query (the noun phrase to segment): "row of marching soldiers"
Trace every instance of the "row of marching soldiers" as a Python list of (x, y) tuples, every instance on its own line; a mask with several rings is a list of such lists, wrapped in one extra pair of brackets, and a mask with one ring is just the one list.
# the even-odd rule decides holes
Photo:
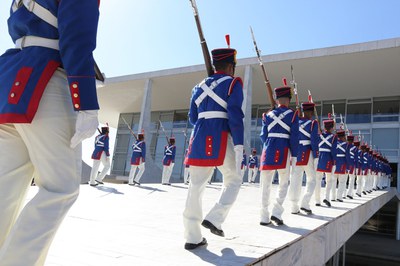
[[(282, 204), (287, 194), (291, 203), (291, 213), (296, 214), (302, 211), (308, 214), (312, 213), (310, 202), (313, 194), (315, 198), (315, 205), (320, 207), (322, 203), (331, 208), (331, 201), (343, 202), (345, 198), (352, 199), (356, 195), (360, 197), (374, 191), (388, 187), (390, 183), (391, 169), (387, 159), (364, 143), (360, 145), (360, 141), (350, 133), (347, 137), (344, 129), (335, 130), (335, 121), (330, 118), (323, 121), (323, 132), (320, 132), (319, 124), (317, 120), (313, 118), (315, 110), (315, 105), (312, 101), (301, 103), (303, 115), (287, 107), (291, 98), (291, 88), (286, 86), (274, 89), (278, 105), (274, 110), (263, 115), (263, 128), (260, 136), (264, 144), (260, 167), (261, 173), (260, 177), (262, 192), (262, 198), (261, 225), (267, 225), (273, 221), (278, 225), (283, 224), (282, 216), (283, 210)], [(269, 211), (270, 191), (271, 181), (276, 170), (279, 176), (279, 186), (270, 217)], [(301, 188), (304, 172), (307, 180), (304, 194), (301, 198)], [(321, 185), (324, 175), (326, 183), (325, 194), (321, 194)], [(290, 187), (288, 181), (290, 177)]]

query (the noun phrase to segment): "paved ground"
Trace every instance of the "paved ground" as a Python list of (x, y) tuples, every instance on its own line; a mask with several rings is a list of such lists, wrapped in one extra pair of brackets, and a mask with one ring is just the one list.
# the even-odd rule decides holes
[[(223, 226), (226, 236), (222, 238), (212, 234), (204, 228), (203, 233), (209, 243), (207, 247), (190, 252), (183, 249), (184, 242), (183, 237), (182, 214), (188, 187), (182, 184), (175, 184), (171, 186), (164, 186), (157, 184), (147, 184), (137, 187), (120, 184), (105, 183), (104, 186), (91, 187), (83, 184), (79, 198), (68, 214), (57, 235), (49, 252), (46, 266), (84, 266), (166, 265), (227, 265), (231, 266), (247, 264), (269, 252), (281, 247), (306, 234), (318, 227), (384, 192), (380, 191), (366, 196), (342, 203), (334, 203), (332, 208), (314, 207), (312, 216), (290, 214), (288, 201), (284, 202), (287, 211), (283, 217), (286, 225), (279, 227), (272, 226), (264, 227), (259, 225), (259, 215), (260, 195), (258, 185), (243, 184), (238, 198)], [(220, 184), (208, 185), (204, 195), (203, 208), (206, 213), (218, 197), (221, 188)], [(37, 188), (33, 186), (28, 197), (33, 196)], [(278, 187), (273, 184), (273, 191)]]

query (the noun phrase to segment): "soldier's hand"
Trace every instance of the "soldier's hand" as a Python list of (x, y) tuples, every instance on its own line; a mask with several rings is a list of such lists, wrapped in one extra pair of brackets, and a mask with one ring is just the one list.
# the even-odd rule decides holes
[(75, 133), (71, 140), (70, 147), (74, 148), (85, 139), (90, 137), (94, 135), (97, 129), (99, 124), (98, 119), (98, 110), (87, 110), (85, 111), (81, 111), (79, 112), (77, 117)]

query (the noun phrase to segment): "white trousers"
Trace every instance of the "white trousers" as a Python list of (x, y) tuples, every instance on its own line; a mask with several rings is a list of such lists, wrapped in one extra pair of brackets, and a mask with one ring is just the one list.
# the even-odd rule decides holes
[(355, 174), (349, 174), (349, 182), (348, 186), (347, 195), (353, 197), (354, 195), (354, 190), (355, 178)]
[(290, 152), (289, 152), (286, 164), (286, 168), (282, 169), (274, 170), (261, 170), (260, 174), (261, 190), (261, 209), (260, 214), (261, 218), (260, 221), (265, 223), (269, 223), (270, 221), (269, 211), (270, 195), (272, 180), (274, 176), (276, 171), (277, 171), (279, 178), (279, 185), (272, 211), (272, 215), (280, 219), (284, 210), (282, 205), (286, 197), (288, 189), (288, 185), (290, 170)]
[(336, 177), (335, 180), (337, 179), (338, 181), (337, 198), (335, 199), (339, 199), (341, 200), (345, 197), (346, 185), (347, 178), (347, 174), (335, 174)]
[[(321, 204), (321, 183), (324, 173), (324, 172), (317, 171), (316, 174), (316, 184), (314, 196), (315, 196), (315, 200), (316, 204)], [(326, 180), (325, 195), (325, 199), (329, 201), (330, 201), (330, 195), (332, 188), (332, 173), (330, 172), (325, 172)], [(336, 190), (336, 186), (335, 184), (335, 188)]]
[[(140, 183), (140, 180), (145, 170), (145, 164), (146, 163), (142, 162), (138, 165), (131, 165), (131, 167), (129, 175), (129, 179), (128, 183), (131, 184), (133, 184), (133, 181)], [(136, 169), (140, 169), (137, 171), (136, 173)]]
[(241, 174), (242, 182), (244, 182), (244, 178), (246, 169), (246, 166), (243, 166), (242, 170), (241, 168)]
[[(309, 204), (315, 188), (316, 184), (316, 174), (314, 164), (314, 159), (312, 154), (310, 152), (309, 159), (307, 165), (296, 166), (293, 171), (292, 175), (290, 177), (290, 184), (288, 193), (289, 199), (292, 203), (292, 208), (291, 213), (297, 213), (301, 207), (307, 209), (311, 209)], [(306, 181), (307, 179), (305, 193), (301, 202), (301, 206), (299, 207), (299, 200), (301, 195), (302, 181), (304, 171), (306, 174)]]
[(189, 173), (190, 175), (189, 167), (184, 167), (184, 183), (188, 183), (189, 181)]
[(162, 184), (168, 184), (170, 183), (170, 179), (173, 169), (174, 163), (170, 163), (170, 165), (169, 166), (163, 165), (162, 180)]
[(258, 170), (259, 169), (255, 167), (253, 168), (248, 168), (248, 180), (249, 184), (250, 182), (254, 182), (257, 175)]
[[(90, 184), (96, 184), (95, 180), (100, 181), (102, 181), (106, 175), (111, 166), (109, 157), (107, 156), (106, 156), (105, 152), (102, 152), (100, 159), (101, 160), (93, 160), (93, 165), (91, 170), (90, 179)], [(100, 163), (102, 163), (104, 167), (103, 168), (103, 169), (98, 176), (98, 170), (100, 166)]]
[(360, 194), (364, 191), (363, 188), (364, 190), (365, 175), (357, 175), (357, 187), (356, 194), (362, 195)]
[[(214, 170), (213, 166), (208, 167), (190, 166), (190, 171), (191, 179), (189, 185), (185, 208), (183, 213), (184, 237), (187, 243), (198, 243), (202, 240), (201, 227), (201, 223), (203, 218), (202, 203), (203, 194), (206, 186), (206, 183), (210, 175)], [(223, 182), (219, 199), (204, 219), (208, 220), (215, 226), (220, 229), (227, 216), (229, 211), (236, 199), (240, 189), (242, 181), (240, 176), (236, 171), (235, 156), (232, 139), (229, 134), (225, 158), (223, 164), (223, 165), (217, 167), (222, 174), (223, 178)]]
[[(70, 149), (70, 141), (75, 131), (76, 114), (73, 110), (65, 74), (61, 70), (57, 70), (46, 87), (37, 112), (31, 124), (0, 124), (0, 145), (1, 149), (0, 172), (0, 208), (1, 212), (0, 225), (0, 265), (15, 266), (27, 265), (32, 266), (44, 265), (49, 248), (56, 233), (67, 212), (78, 197), (80, 180), (81, 164), (81, 145), (74, 149)], [(25, 197), (33, 176), (39, 189), (37, 194), (24, 206)]]

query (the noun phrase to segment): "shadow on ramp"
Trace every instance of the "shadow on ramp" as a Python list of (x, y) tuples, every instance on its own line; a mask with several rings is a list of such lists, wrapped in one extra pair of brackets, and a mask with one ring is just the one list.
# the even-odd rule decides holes
[(238, 256), (236, 255), (234, 250), (230, 248), (225, 248), (221, 250), (222, 255), (219, 255), (214, 253), (210, 251), (206, 248), (199, 248), (189, 252), (191, 252), (202, 260), (211, 264), (216, 265), (232, 265), (230, 266), (239, 265), (245, 265), (252, 262), (255, 258), (242, 256)]

